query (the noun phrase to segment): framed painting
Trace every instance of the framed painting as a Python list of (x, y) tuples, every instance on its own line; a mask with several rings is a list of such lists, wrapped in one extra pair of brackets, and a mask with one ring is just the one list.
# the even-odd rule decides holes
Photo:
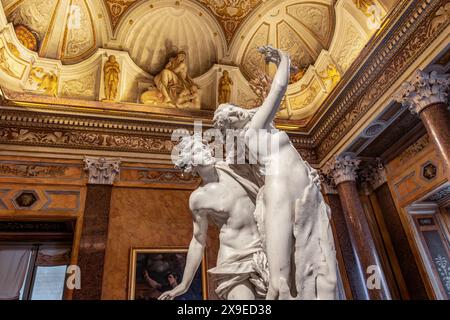
[[(130, 300), (156, 300), (163, 292), (171, 290), (175, 287), (182, 281), (188, 250), (187, 248), (132, 248), (130, 253), (129, 288), (129, 293), (128, 295)], [(176, 298), (175, 300), (207, 300), (206, 254), (204, 255), (201, 265), (197, 271), (195, 276), (189, 289), (185, 294)]]

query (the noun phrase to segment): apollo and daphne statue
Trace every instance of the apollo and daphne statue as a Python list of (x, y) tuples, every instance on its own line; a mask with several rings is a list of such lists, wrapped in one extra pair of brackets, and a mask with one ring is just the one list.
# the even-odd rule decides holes
[(236, 164), (234, 150), (227, 150), (226, 161), (219, 161), (214, 157), (212, 147), (198, 135), (184, 137), (177, 147), (179, 153), (175, 165), (188, 172), (195, 171), (202, 179), (202, 185), (192, 193), (189, 204), (193, 215), (193, 237), (190, 244), (183, 279), (179, 286), (170, 291), (163, 293), (160, 299), (173, 299), (187, 291), (200, 264), (205, 246), (208, 221), (208, 216), (220, 229), (220, 246), (218, 254), (217, 266), (209, 271), (216, 284), (216, 292), (221, 299), (230, 299), (331, 300), (336, 298), (337, 267), (333, 236), (329, 219), (330, 211), (321, 194), (318, 173), (297, 152), (286, 133), (276, 129), (273, 123), (289, 84), (291, 61), (287, 53), (269, 46), (259, 48), (268, 63), (274, 63), (278, 67), (268, 96), (260, 107), (249, 110), (230, 104), (220, 104), (214, 115), (215, 128), (225, 135), (224, 140), (231, 134), (242, 142), (246, 161)]

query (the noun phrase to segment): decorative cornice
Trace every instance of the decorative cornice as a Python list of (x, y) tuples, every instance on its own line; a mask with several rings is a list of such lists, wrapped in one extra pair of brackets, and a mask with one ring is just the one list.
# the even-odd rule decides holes
[(400, 162), (405, 162), (412, 158), (418, 153), (425, 149), (428, 145), (430, 141), (429, 138), (428, 134), (426, 134), (423, 136), (401, 153), (398, 158)]
[[(97, 150), (167, 154), (171, 153), (174, 143), (171, 139), (172, 132), (181, 129), (186, 130), (193, 134), (193, 123), (189, 125), (173, 123), (162, 124), (158, 122), (123, 119), (108, 119), (97, 117), (77, 115), (59, 115), (41, 112), (12, 110), (4, 109), (0, 117), (0, 143), (20, 145), (26, 145)], [(305, 146), (304, 140), (294, 135), (290, 135), (293, 144), (304, 159), (312, 163), (317, 163), (317, 157), (313, 148)], [(205, 129), (209, 129), (209, 125), (204, 125)]]
[(391, 21), (390, 31), (386, 33), (384, 39), (379, 39), (380, 44), (368, 57), (359, 70), (354, 70), (353, 78), (349, 81), (341, 92), (337, 94), (337, 98), (328, 100), (324, 106), (327, 111), (312, 131), (311, 138), (317, 149), (317, 155), (320, 160), (326, 157), (333, 147), (368, 111), (386, 91), (404, 72), (429, 46), (436, 38), (450, 23), (450, 19), (442, 19), (443, 12), (442, 8), (447, 4), (448, 0), (435, 1), (423, 0), (421, 1), (412, 1), (408, 8), (398, 21)]
[(418, 114), (432, 104), (441, 103), (447, 104), (448, 96), (448, 92), (450, 85), (450, 79), (448, 74), (443, 74), (433, 71), (429, 73), (417, 70), (412, 80), (403, 83), (399, 92), (394, 97), (394, 99), (403, 105), (408, 107), (413, 114)]
[(88, 184), (112, 185), (116, 177), (120, 172), (120, 159), (116, 159), (96, 158), (86, 157), (84, 161), (85, 161), (85, 169), (88, 173)]
[(157, 182), (162, 183), (170, 183), (189, 184), (194, 183), (199, 181), (199, 177), (192, 175), (183, 173), (181, 170), (173, 169), (146, 169), (138, 171), (138, 180), (145, 183), (153, 183)]
[[(305, 159), (313, 163), (319, 163), (328, 156), (332, 149), (376, 103), (382, 96), (430, 45), (449, 24), (448, 13), (445, 9), (449, 4), (449, 0), (405, 0), (400, 2), (389, 16), (380, 30), (373, 38), (347, 72), (339, 85), (335, 88), (334, 93), (326, 100), (319, 113), (314, 118), (315, 125), (289, 134), (295, 146)], [(194, 114), (179, 110), (171, 110), (169, 114), (163, 114), (168, 110), (163, 108), (155, 108), (154, 112), (146, 114), (139, 112), (134, 105), (104, 105), (100, 103), (81, 105), (69, 105), (69, 100), (58, 106), (51, 106), (52, 99), (47, 96), (48, 101), (27, 100), (24, 95), (12, 95), (5, 90), (5, 103), (15, 108), (23, 108), (24, 114), (29, 106), (43, 113), (90, 113), (92, 117), (86, 116), (83, 121), (77, 121), (81, 116), (31, 116), (24, 120), (18, 111), (7, 114), (2, 110), (0, 125), (5, 129), (10, 129), (15, 132), (6, 132), (6, 136), (0, 135), (0, 143), (23, 144), (34, 144), (33, 139), (20, 140), (16, 130), (28, 130), (38, 137), (45, 137), (35, 139), (39, 145), (44, 145), (74, 148), (102, 149), (141, 152), (158, 152), (153, 142), (149, 143), (146, 138), (158, 139), (158, 143), (167, 141), (173, 127), (179, 126), (191, 127), (192, 118), (202, 119), (206, 122), (211, 120), (212, 112), (199, 111)], [(60, 145), (50, 134), (48, 142), (46, 136), (49, 131), (54, 133), (56, 137), (61, 134), (72, 137)], [(82, 142), (94, 139), (94, 143), (79, 142), (81, 132), (96, 133)], [(179, 125), (162, 125), (161, 121), (178, 121)], [(122, 117), (122, 121), (116, 120), (104, 120), (108, 117)], [(160, 153), (168, 153), (170, 148), (160, 148)], [(21, 104), (14, 101), (28, 101)], [(3, 96), (0, 92), (0, 102)], [(159, 121), (157, 125), (155, 119)]]
[(0, 176), (6, 176), (29, 177), (59, 177), (63, 176), (68, 168), (60, 165), (52, 165), (32, 164), (10, 163), (0, 163)]
[(337, 186), (341, 183), (349, 181), (356, 181), (357, 177), (357, 171), (361, 162), (361, 160), (355, 158), (354, 155), (349, 154), (346, 154), (338, 156), (333, 160), (332, 160), (325, 166), (324, 171), (327, 176), (333, 180), (336, 186)]
[(48, 147), (74, 148), (79, 149), (104, 150), (130, 152), (159, 153), (170, 154), (173, 146), (170, 136), (161, 137), (149, 135), (120, 134), (95, 131), (76, 130), (72, 129), (53, 130), (50, 128), (38, 128), (32, 127), (28, 128), (12, 127), (4, 127), (0, 126), (0, 143), (20, 145), (28, 145)]
[(444, 207), (449, 204), (450, 204), (450, 185), (447, 184), (447, 185), (441, 188), (434, 193), (425, 200), (437, 203), (441, 206)]

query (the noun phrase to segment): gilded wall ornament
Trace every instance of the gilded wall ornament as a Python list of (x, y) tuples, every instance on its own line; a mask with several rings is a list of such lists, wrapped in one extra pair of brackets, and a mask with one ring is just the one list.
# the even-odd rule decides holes
[(54, 0), (28, 0), (26, 1), (20, 1), (17, 5), (12, 7), (14, 9), (10, 12), (6, 12), (8, 20), (15, 25), (23, 25), (32, 30), (37, 32), (39, 40), (42, 41), (49, 29), (52, 21), (52, 17), (55, 13), (59, 4), (62, 1)]
[(439, 8), (435, 15), (435, 17), (432, 21), (430, 26), (430, 30), (431, 32), (435, 32), (440, 26), (446, 23), (450, 20), (450, 2)]
[(180, 108), (191, 108), (200, 109), (200, 90), (198, 86), (188, 74), (188, 69), (186, 61), (186, 54), (184, 51), (180, 51), (175, 57), (170, 58), (164, 69), (154, 78), (155, 87), (150, 88), (140, 96), (142, 103), (152, 105), (159, 105)]
[(332, 7), (319, 3), (299, 3), (297, 4), (286, 6), (286, 13), (303, 25), (320, 40), (322, 46), (327, 47), (327, 46), (331, 39), (334, 20)]
[(4, 46), (0, 47), (0, 70), (1, 70), (10, 76), (16, 78), (18, 78), (18, 76), (12, 69), (10, 64), (8, 55)]
[(61, 61), (70, 62), (85, 56), (91, 52), (96, 46), (96, 37), (92, 14), (85, 0), (72, 0), (69, 10), (67, 25), (65, 30), (62, 50)]
[(230, 102), (231, 98), (232, 89), (233, 85), (233, 81), (230, 76), (228, 71), (224, 69), (222, 76), (219, 81), (218, 92), (218, 100), (219, 104), (221, 104)]
[(173, 143), (169, 137), (147, 136), (97, 132), (77, 131), (73, 129), (59, 130), (50, 130), (36, 128), (22, 129), (23, 128), (0, 127), (0, 141), (7, 143), (11, 143), (31, 145), (42, 145), (55, 147), (60, 146), (76, 148), (91, 149), (95, 148), (104, 149), (127, 151), (153, 152), (170, 154), (173, 147)]
[(17, 25), (14, 27), (18, 40), (28, 49), (37, 52), (38, 48), (38, 41), (37, 37), (30, 29), (23, 25)]
[(156, 182), (167, 183), (189, 183), (198, 182), (199, 178), (193, 175), (185, 174), (179, 170), (167, 169), (163, 169), (159, 170), (155, 169), (153, 170), (141, 170), (138, 172), (139, 180), (145, 183), (152, 183)]
[(371, 15), (369, 8), (375, 4), (374, 0), (353, 0), (353, 2), (357, 8), (367, 16), (370, 17)]
[(37, 86), (37, 90), (47, 95), (51, 95), (52, 96), (57, 97), (58, 93), (58, 76), (52, 71), (47, 72), (43, 68), (39, 67), (33, 67), (30, 72), (29, 79), (29, 83), (31, 84), (35, 83)]
[(105, 3), (107, 8), (110, 15), (111, 24), (113, 28), (113, 30), (115, 30), (119, 23), (122, 17), (134, 3), (138, 1), (139, 0), (104, 0)]
[(228, 0), (195, 0), (198, 2), (207, 7), (213, 14), (217, 18), (225, 33), (225, 36), (228, 43), (232, 43), (231, 42), (236, 32), (239, 27), (243, 22), (247, 16), (263, 2), (262, 0), (248, 0), (244, 1)]
[(328, 92), (331, 92), (341, 80), (341, 76), (339, 72), (334, 64), (329, 64), (324, 71), (322, 71), (319, 75), (326, 87)]
[(7, 176), (30, 177), (55, 177), (64, 176), (65, 172), (66, 172), (67, 168), (63, 166), (58, 166), (27, 164), (0, 164), (0, 176)]
[(118, 90), (119, 86), (120, 66), (116, 59), (115, 55), (109, 55), (107, 62), (105, 62), (103, 70), (104, 70), (104, 85), (105, 101), (117, 101)]
[(94, 98), (95, 92), (96, 78), (94, 74), (81, 78), (82, 79), (76, 78), (78, 79), (68, 80), (63, 82), (61, 88), (61, 95), (65, 97), (77, 97), (90, 98)]
[[(350, 87), (346, 88), (338, 103), (334, 104), (333, 109), (327, 116), (327, 121), (319, 124), (312, 137), (313, 142), (317, 144), (317, 154), (320, 160), (324, 158), (340, 138), (348, 132), (355, 124), (361, 118), (399, 77), (415, 60), (418, 55), (425, 50), (436, 37), (438, 33), (450, 23), (448, 19), (436, 28), (432, 28), (432, 22), (441, 17), (437, 13), (442, 11), (445, 6), (441, 4), (449, 1), (437, 1), (432, 3), (424, 2), (420, 5), (407, 16), (393, 34), (383, 39), (384, 44), (380, 47), (390, 53), (382, 57), (370, 59), (363, 72), (359, 72), (354, 78)], [(408, 36), (404, 37), (407, 30)], [(415, 22), (420, 19), (420, 23)], [(381, 69), (381, 65), (386, 66)]]

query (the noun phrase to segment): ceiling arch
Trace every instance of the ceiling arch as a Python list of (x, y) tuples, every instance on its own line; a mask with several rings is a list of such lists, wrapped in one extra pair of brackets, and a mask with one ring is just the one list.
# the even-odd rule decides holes
[(226, 40), (220, 26), (205, 8), (193, 2), (180, 3), (174, 6), (172, 1), (159, 1), (154, 5), (143, 3), (133, 6), (123, 17), (116, 30), (116, 39), (113, 39), (108, 43), (108, 47), (128, 51), (133, 60), (145, 70), (153, 74), (158, 73), (166, 63), (168, 58), (178, 51), (185, 51), (187, 55), (188, 65), (191, 76), (196, 77), (203, 74), (222, 58), (226, 47)]
[(333, 0), (287, 0), (285, 1), (269, 2), (260, 7), (242, 27), (231, 48), (230, 56), (232, 61), (240, 65), (245, 75), (249, 79), (254, 78), (261, 71), (268, 71), (257, 50), (259, 46), (269, 44), (280, 48), (290, 53), (294, 65), (300, 69), (299, 73), (304, 74), (307, 68), (317, 60), (322, 50), (328, 50), (333, 37), (336, 20)]

